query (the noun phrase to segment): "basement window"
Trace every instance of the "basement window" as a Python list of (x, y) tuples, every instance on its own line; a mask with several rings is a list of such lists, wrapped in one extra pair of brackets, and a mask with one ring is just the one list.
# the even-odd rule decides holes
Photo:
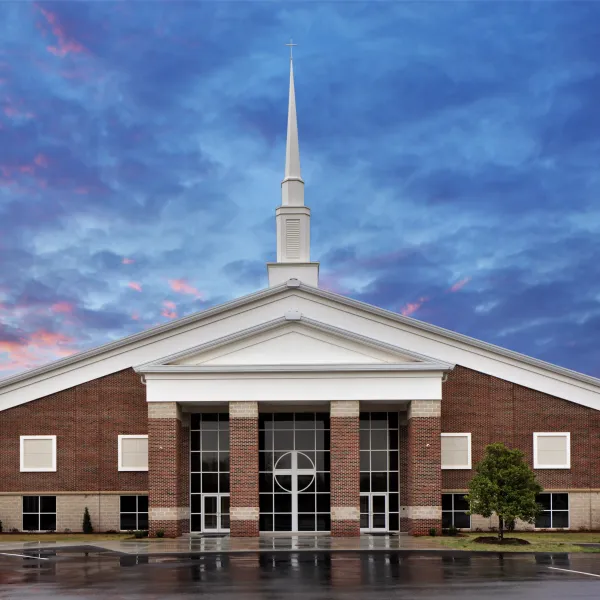
[(23, 531), (56, 531), (56, 496), (23, 496)]
[(127, 531), (148, 530), (148, 495), (127, 495), (120, 497), (120, 531)]
[(569, 493), (541, 493), (536, 498), (536, 502), (543, 507), (543, 511), (536, 519), (535, 527), (540, 529), (561, 528), (569, 528)]

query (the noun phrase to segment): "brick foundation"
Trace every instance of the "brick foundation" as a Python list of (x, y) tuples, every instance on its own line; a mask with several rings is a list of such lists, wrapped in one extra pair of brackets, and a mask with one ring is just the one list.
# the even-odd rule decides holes
[(234, 537), (257, 537), (259, 533), (259, 464), (258, 419), (258, 404), (254, 402), (229, 402), (230, 426), (230, 504), (231, 508), (230, 535)]
[(441, 464), (441, 444), (440, 440), (441, 426), (441, 401), (412, 401), (408, 413), (407, 459), (408, 491), (408, 530), (411, 535), (423, 535), (428, 533), (431, 528), (435, 528), (437, 532), (441, 532), (441, 493), (442, 487)]
[(331, 401), (330, 433), (330, 466), (331, 488), (331, 536), (360, 536), (360, 459), (359, 414), (360, 407), (358, 401)]

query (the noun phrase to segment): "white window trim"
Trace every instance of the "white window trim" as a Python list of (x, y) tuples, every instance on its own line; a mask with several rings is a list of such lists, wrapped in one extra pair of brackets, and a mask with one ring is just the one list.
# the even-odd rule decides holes
[(148, 467), (122, 467), (122, 439), (148, 439), (148, 435), (128, 435), (118, 435), (118, 471), (131, 472), (148, 472)]
[[(20, 472), (57, 472), (57, 435), (24, 435), (20, 437)], [(31, 439), (48, 439), (52, 440), (52, 466), (49, 468), (28, 468), (24, 466), (24, 442)]]
[[(570, 432), (533, 432), (533, 449), (534, 469), (571, 469), (571, 445)], [(567, 441), (567, 463), (560, 465), (538, 465), (538, 437), (553, 437), (560, 436), (565, 436)]]
[(441, 437), (467, 437), (468, 443), (468, 460), (467, 464), (463, 465), (453, 466), (447, 466), (441, 465), (441, 470), (468, 470), (472, 469), (471, 439), (471, 433), (441, 433)]

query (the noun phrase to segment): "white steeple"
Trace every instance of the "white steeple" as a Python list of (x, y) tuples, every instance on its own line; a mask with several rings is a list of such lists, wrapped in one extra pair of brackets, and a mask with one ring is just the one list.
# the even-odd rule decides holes
[[(269, 286), (274, 286), (293, 278), (297, 279), (309, 285), (318, 286), (319, 263), (310, 263), (310, 209), (304, 205), (304, 182), (301, 176), (297, 119), (292, 56), (290, 52), (290, 75), (287, 132), (285, 172), (282, 184), (282, 204), (276, 210), (277, 246), (277, 263), (268, 263)], [(290, 48), (296, 44), (289, 43)]]

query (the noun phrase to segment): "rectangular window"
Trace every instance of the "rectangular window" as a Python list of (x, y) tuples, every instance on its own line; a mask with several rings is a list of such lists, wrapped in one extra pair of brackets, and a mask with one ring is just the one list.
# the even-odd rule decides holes
[(51, 435), (35, 436), (20, 436), (20, 472), (56, 472), (56, 435)]
[(148, 530), (148, 496), (144, 495), (120, 496), (120, 529), (123, 531)]
[(56, 531), (56, 496), (23, 496), (23, 531)]
[(471, 433), (441, 433), (441, 469), (471, 469)]
[(533, 434), (534, 456), (534, 468), (539, 469), (570, 469), (570, 432), (537, 432)]
[(569, 493), (541, 493), (536, 498), (536, 502), (543, 507), (543, 511), (536, 519), (535, 527), (543, 529), (550, 528), (569, 528)]
[(148, 435), (118, 435), (118, 471), (148, 471)]
[(448, 494), (442, 494), (442, 528), (446, 529), (453, 526), (459, 529), (470, 529), (471, 525), (471, 518), (467, 511), (469, 510), (469, 505), (465, 497), (465, 493), (452, 493)]

